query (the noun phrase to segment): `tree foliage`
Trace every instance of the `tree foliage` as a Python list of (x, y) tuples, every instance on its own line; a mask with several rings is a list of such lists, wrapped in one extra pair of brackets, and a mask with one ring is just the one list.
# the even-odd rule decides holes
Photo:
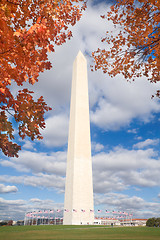
[(146, 226), (151, 227), (160, 227), (160, 218), (149, 218), (146, 223)]
[[(66, 40), (71, 38), (72, 34), (68, 26), (73, 25), (80, 19), (82, 12), (85, 8), (85, 4), (83, 0), (4, 0), (0, 0), (0, 102), (0, 147), (4, 154), (11, 157), (16, 156), (20, 148), (19, 144), (13, 143), (14, 135), (14, 130), (12, 124), (12, 118), (14, 118), (18, 125), (19, 136), (23, 139), (28, 135), (32, 140), (42, 138), (39, 128), (45, 128), (44, 115), (46, 111), (51, 110), (44, 101), (43, 97), (40, 97), (36, 102), (33, 97), (33, 93), (26, 88), (20, 90), (16, 93), (13, 93), (13, 84), (19, 86), (23, 86), (24, 82), (28, 82), (33, 85), (38, 79), (39, 73), (51, 68), (51, 64), (48, 60), (48, 52), (54, 52), (55, 45), (62, 45)], [(81, 7), (77, 4), (82, 2)]]
[[(118, 27), (118, 32), (115, 36), (114, 30), (113, 32), (106, 31), (106, 36), (101, 40), (106, 43), (106, 49), (99, 49), (92, 53), (94, 58), (95, 63), (94, 70), (102, 69), (104, 73), (108, 73), (112, 78), (118, 74), (122, 73), (127, 80), (133, 80), (138, 77), (146, 76), (149, 81), (154, 82), (160, 81), (160, 13), (160, 1), (154, 0), (120, 0), (111, 7), (109, 12), (105, 15), (100, 17), (107, 21), (112, 21), (116, 30)], [(159, 95), (159, 92), (156, 93)]]

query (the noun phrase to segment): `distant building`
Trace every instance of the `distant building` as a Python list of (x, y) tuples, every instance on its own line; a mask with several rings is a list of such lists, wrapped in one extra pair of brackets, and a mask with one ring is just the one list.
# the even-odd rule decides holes
[(146, 226), (146, 223), (148, 219), (132, 219), (132, 225), (137, 226)]
[(16, 223), (17, 226), (23, 226), (24, 224), (24, 220), (18, 220)]
[(94, 223), (94, 225), (108, 225), (112, 226), (117, 225), (115, 226), (120, 225), (121, 225), (119, 220), (118, 219), (114, 219), (113, 217), (113, 219), (109, 218), (95, 218)]
[(13, 220), (0, 220), (0, 226), (6, 226), (4, 225), (8, 226), (12, 226), (13, 224)]
[(96, 225), (103, 225), (118, 226), (146, 226), (146, 223), (148, 219), (125, 219), (121, 220), (114, 218), (95, 218), (94, 223)]

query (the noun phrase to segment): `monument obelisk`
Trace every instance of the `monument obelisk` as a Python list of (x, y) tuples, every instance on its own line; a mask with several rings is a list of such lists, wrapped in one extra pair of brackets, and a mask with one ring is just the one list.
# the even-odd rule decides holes
[(93, 197), (92, 168), (91, 153), (90, 126), (89, 111), (88, 84), (87, 71), (87, 62), (84, 56), (80, 50), (73, 64), (72, 87), (71, 93), (70, 114), (68, 146), (67, 164), (66, 175), (65, 195), (64, 208), (64, 214), (63, 225), (69, 225), (93, 224), (94, 220)]

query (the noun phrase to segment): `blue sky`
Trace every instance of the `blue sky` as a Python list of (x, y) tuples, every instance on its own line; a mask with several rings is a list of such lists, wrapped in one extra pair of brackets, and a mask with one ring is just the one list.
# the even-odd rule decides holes
[[(89, 96), (90, 100), (90, 109), (92, 152), (95, 214), (97, 215), (97, 209), (126, 211), (133, 214), (133, 217), (141, 218), (152, 217), (158, 217), (160, 209), (160, 160), (159, 156), (160, 138), (160, 132), (159, 128), (160, 120), (160, 103), (158, 99), (150, 97), (160, 88), (160, 84), (151, 84), (145, 78), (137, 79), (134, 83), (129, 83), (124, 80), (122, 75), (117, 76), (113, 79), (101, 72), (91, 72), (90, 67), (92, 60), (88, 55), (99, 47), (109, 48), (105, 44), (100, 42), (106, 31), (114, 29), (111, 22), (107, 22), (98, 17), (108, 11), (109, 6), (106, 1), (101, 1), (93, 6), (89, 0), (87, 9), (78, 24), (72, 28), (73, 34), (73, 38), (62, 46), (56, 48), (56, 53), (48, 55), (54, 67), (39, 76), (39, 82), (29, 89), (35, 90), (35, 98), (43, 95), (46, 101), (53, 109), (46, 116), (46, 129), (42, 131), (43, 136), (43, 140), (32, 142), (26, 138), (23, 142), (16, 134), (16, 139), (22, 146), (22, 150), (19, 154), (19, 158), (8, 158), (1, 154), (0, 159), (0, 219), (23, 219), (25, 212), (30, 211), (48, 209), (63, 209), (68, 130), (70, 97), (72, 72), (72, 64), (80, 49), (86, 57), (88, 64)], [(15, 85), (13, 91), (18, 91)]]

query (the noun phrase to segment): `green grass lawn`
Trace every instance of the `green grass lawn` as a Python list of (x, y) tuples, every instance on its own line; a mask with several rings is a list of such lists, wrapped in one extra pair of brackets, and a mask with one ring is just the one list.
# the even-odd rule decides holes
[(160, 240), (160, 228), (138, 227), (116, 227), (110, 228), (112, 227), (96, 226), (59, 226), (48, 226), (16, 226), (0, 227), (0, 240), (46, 240), (59, 239), (63, 240), (68, 239), (68, 240), (91, 239), (100, 240), (104, 239), (111, 240)]

